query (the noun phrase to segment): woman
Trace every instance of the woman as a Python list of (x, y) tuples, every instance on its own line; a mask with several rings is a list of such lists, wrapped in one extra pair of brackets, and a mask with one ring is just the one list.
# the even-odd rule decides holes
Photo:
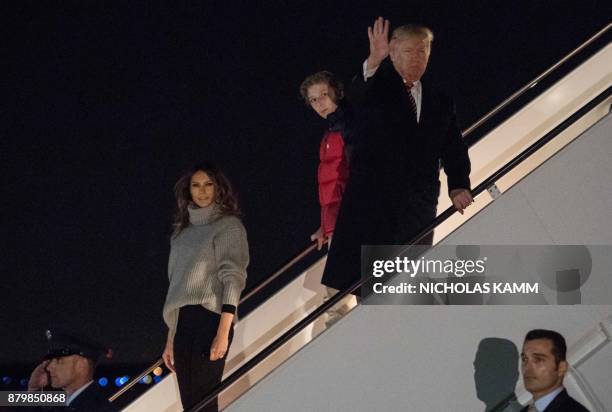
[[(233, 324), (240, 295), (245, 285), (247, 264), (249, 260), (248, 247), (245, 229), (240, 220), (237, 202), (229, 182), (222, 172), (212, 165), (198, 165), (179, 179), (175, 186), (175, 195), (177, 202), (168, 268), (170, 284), (163, 310), (164, 319), (168, 327), (168, 336), (163, 358), (165, 365), (176, 373), (183, 407), (186, 411), (199, 402), (221, 381), (226, 356), (233, 337)], [(217, 411), (216, 399), (203, 410)]]

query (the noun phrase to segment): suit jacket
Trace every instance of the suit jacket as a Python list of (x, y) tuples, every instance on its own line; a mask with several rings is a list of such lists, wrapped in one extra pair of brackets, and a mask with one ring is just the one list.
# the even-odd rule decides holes
[[(69, 406), (47, 407), (25, 407), (15, 408), (15, 410), (36, 412), (118, 412), (118, 408), (112, 404), (99, 386), (95, 382), (91, 384), (72, 401)], [(58, 390), (53, 388), (49, 387), (50, 390)]]
[(352, 102), (356, 107), (355, 142), (348, 181), (322, 282), (335, 289), (345, 289), (360, 279), (360, 266), (361, 245), (394, 244), (405, 244), (435, 217), (440, 187), (439, 170), (441, 163), (448, 177), (449, 190), (460, 188), (470, 189), (470, 163), (458, 124), (452, 99), (428, 82), (423, 82), (420, 123), (416, 122), (403, 81), (389, 61), (384, 61), (373, 77), (364, 82), (361, 74), (357, 75), (352, 86)]
[(109, 402), (107, 397), (98, 385), (95, 382), (91, 384), (75, 398), (67, 408), (62, 409), (63, 411), (84, 412), (114, 412), (119, 410), (110, 402)]
[[(543, 412), (589, 412), (585, 407), (569, 395), (565, 389), (558, 394)], [(528, 406), (527, 406), (520, 411), (522, 412), (528, 412)]]

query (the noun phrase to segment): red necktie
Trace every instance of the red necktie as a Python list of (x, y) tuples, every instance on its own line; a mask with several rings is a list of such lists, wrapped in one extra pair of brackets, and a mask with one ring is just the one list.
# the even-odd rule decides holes
[(414, 115), (415, 119), (417, 119), (417, 106), (414, 98), (411, 92), (411, 88), (413, 87), (413, 83), (407, 82), (404, 83), (408, 96), (410, 103), (411, 108)]

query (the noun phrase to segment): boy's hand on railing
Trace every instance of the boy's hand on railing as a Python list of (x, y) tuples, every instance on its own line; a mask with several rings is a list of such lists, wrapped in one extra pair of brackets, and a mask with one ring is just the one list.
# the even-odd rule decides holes
[(317, 229), (317, 231), (310, 236), (311, 241), (316, 241), (317, 243), (317, 250), (321, 250), (322, 247), (326, 240), (326, 238), (321, 227)]

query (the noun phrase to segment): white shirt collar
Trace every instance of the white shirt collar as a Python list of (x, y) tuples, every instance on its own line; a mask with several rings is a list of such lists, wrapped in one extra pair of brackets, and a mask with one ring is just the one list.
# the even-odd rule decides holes
[(544, 411), (557, 395), (564, 390), (564, 386), (561, 386), (556, 389), (535, 401), (534, 404), (535, 408), (540, 412)]
[(90, 385), (93, 383), (93, 379), (75, 391), (68, 397), (67, 404), (68, 405), (81, 393)]
[[(418, 80), (413, 83), (413, 88), (416, 88), (418, 91), (421, 87), (421, 84), (420, 80)], [(405, 84), (408, 83), (405, 79), (402, 79)]]

